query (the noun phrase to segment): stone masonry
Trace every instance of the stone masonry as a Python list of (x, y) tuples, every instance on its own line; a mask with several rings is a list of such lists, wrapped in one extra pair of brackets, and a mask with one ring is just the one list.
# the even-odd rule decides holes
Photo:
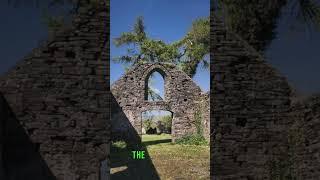
[[(141, 112), (151, 110), (167, 110), (173, 112), (173, 140), (196, 130), (193, 123), (195, 111), (200, 107), (205, 121), (202, 122), (205, 127), (204, 132), (207, 138), (210, 127), (211, 180), (260, 180), (271, 179), (269, 163), (271, 158), (281, 158), (281, 151), (285, 152), (293, 146), (288, 139), (290, 129), (295, 128), (301, 137), (300, 146), (295, 149), (294, 168), (299, 180), (314, 180), (320, 177), (320, 137), (320, 100), (319, 96), (314, 96), (300, 102), (294, 102), (292, 91), (285, 78), (265, 62), (264, 58), (239, 37), (225, 27), (223, 21), (211, 14), (211, 94), (204, 94), (192, 81), (188, 76), (170, 64), (141, 64), (134, 67), (111, 87), (112, 93), (110, 93), (109, 80), (109, 6), (108, 0), (100, 0), (100, 6), (90, 9), (80, 8), (80, 12), (74, 19), (72, 28), (58, 32), (54, 38), (35, 50), (6, 74), (0, 77), (0, 90), (2, 95), (0, 113), (9, 115), (15, 127), (23, 127), (25, 134), (21, 133), (30, 139), (29, 153), (44, 161), (57, 180), (96, 180), (105, 178), (106, 170), (100, 166), (109, 156), (108, 148), (111, 138), (111, 125), (114, 136), (128, 135), (127, 129), (133, 129), (132, 133), (141, 134)], [(165, 101), (150, 102), (145, 100), (148, 75), (157, 70), (165, 78)], [(2, 134), (0, 145), (0, 160), (4, 161), (2, 150), (6, 149)], [(6, 127), (1, 116), (0, 128), (2, 131)], [(35, 145), (37, 152), (32, 152), (30, 143)], [(0, 165), (0, 177), (5, 173)], [(209, 110), (211, 119), (209, 123)]]
[(109, 17), (108, 19), (109, 5), (106, 0), (100, 0), (96, 7), (88, 8), (80, 7), (78, 15), (74, 18), (72, 27), (57, 33), (54, 38), (32, 52), (0, 79), (0, 90), (4, 95), (17, 118), (34, 144), (38, 144), (41, 155), (57, 179), (62, 180), (100, 180), (100, 174), (107, 174), (106, 170), (100, 170), (101, 162), (106, 160), (110, 134), (109, 127), (110, 104), (109, 81)]
[(211, 59), (213, 59), (211, 65), (211, 166), (211, 173), (212, 179), (219, 180), (232, 179), (255, 180), (270, 179), (268, 165), (268, 160), (276, 154), (271, 149), (276, 146), (280, 148), (281, 146), (285, 147), (284, 141), (286, 137), (284, 131), (289, 122), (285, 122), (289, 119), (291, 89), (285, 79), (281, 75), (264, 61), (263, 57), (235, 34), (227, 30), (222, 21), (215, 17), (212, 10), (211, 21)]
[[(211, 9), (211, 97), (211, 172), (211, 179), (218, 180), (227, 180), (236, 179), (251, 180), (274, 179), (275, 175), (270, 164), (276, 159), (278, 163), (276, 172), (286, 173), (300, 180), (314, 180), (320, 178), (320, 147), (320, 140), (319, 135), (320, 121), (319, 96), (315, 96), (297, 103), (292, 88), (288, 85), (287, 80), (269, 65), (265, 61), (263, 57), (238, 36), (225, 27), (223, 21), (215, 16)], [(280, 161), (283, 166), (278, 166)]]
[[(142, 112), (153, 110), (165, 110), (173, 113), (172, 128), (172, 135), (173, 141), (178, 138), (191, 133), (195, 132), (194, 118), (195, 112), (199, 110), (202, 103), (208, 101), (209, 97), (205, 95), (197, 85), (193, 82), (191, 78), (182, 71), (178, 70), (173, 64), (150, 63), (143, 64), (139, 64), (132, 68), (123, 76), (112, 85), (111, 91), (117, 103), (121, 109), (120, 113), (124, 111), (125, 117), (121, 116), (117, 113), (112, 113), (112, 136), (122, 136), (127, 133), (126, 121), (128, 120), (138, 134), (142, 134)], [(165, 91), (165, 96), (163, 101), (147, 101), (147, 88), (149, 76), (156, 71), (158, 72), (163, 76), (165, 83), (164, 87)], [(204, 116), (208, 119), (204, 122), (206, 130), (203, 132), (209, 132), (209, 111), (204, 111), (203, 114), (208, 114)], [(113, 110), (113, 112), (120, 112), (118, 110)], [(203, 100), (204, 97), (208, 100)], [(117, 106), (111, 106), (114, 108)]]

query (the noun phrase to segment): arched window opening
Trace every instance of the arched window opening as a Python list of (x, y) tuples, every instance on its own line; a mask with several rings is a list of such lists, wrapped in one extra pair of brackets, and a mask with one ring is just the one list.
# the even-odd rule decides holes
[(157, 71), (154, 71), (148, 76), (146, 80), (145, 93), (145, 100), (150, 101), (163, 101), (165, 96), (165, 79), (163, 74)]

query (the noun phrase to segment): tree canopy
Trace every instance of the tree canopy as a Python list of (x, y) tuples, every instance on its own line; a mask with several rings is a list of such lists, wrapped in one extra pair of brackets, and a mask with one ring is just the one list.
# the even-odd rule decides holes
[(209, 59), (204, 57), (209, 54), (210, 48), (210, 26), (209, 17), (204, 18), (200, 18), (194, 21), (188, 33), (182, 39), (172, 43), (166, 43), (162, 40), (153, 39), (147, 36), (143, 19), (140, 15), (137, 19), (133, 27), (133, 30), (129, 32), (124, 32), (118, 37), (113, 39), (114, 44), (118, 47), (123, 46), (127, 46), (127, 53), (119, 57), (115, 57), (112, 59), (116, 62), (125, 63), (129, 63), (134, 66), (136, 63), (153, 62), (164, 62), (173, 63), (177, 65), (191, 77), (195, 75), (197, 67), (202, 62), (204, 67), (208, 68)]
[[(258, 51), (263, 52), (267, 48), (270, 43), (276, 36), (275, 30), (277, 23), (277, 21), (281, 15), (289, 16), (293, 19), (303, 23), (310, 29), (313, 28), (318, 29), (320, 24), (320, 6), (318, 0), (261, 0), (257, 1), (253, 0), (218, 0), (218, 7), (216, 12), (223, 15), (225, 18), (226, 24), (228, 28), (237, 33)], [(286, 13), (282, 13), (280, 12), (285, 9)]]
[[(298, 22), (302, 22), (309, 29), (320, 30), (320, 4), (319, 0), (223, 0), (215, 0), (213, 6), (216, 7), (215, 13), (223, 14), (225, 18), (226, 24), (230, 29), (238, 34), (258, 51), (264, 52), (271, 42), (276, 36), (275, 27), (276, 29), (278, 19), (283, 15), (288, 15), (294, 18)], [(114, 41), (117, 46), (129, 45), (127, 54), (117, 58), (118, 62), (135, 63), (144, 61), (159, 62), (171, 62), (180, 66), (186, 73), (192, 77), (196, 72), (197, 67), (201, 63), (207, 68), (210, 61), (204, 57), (209, 53), (209, 41), (210, 31), (209, 18), (201, 18), (193, 22), (192, 26), (184, 38), (168, 45), (163, 41), (149, 38), (146, 33), (142, 17), (139, 17), (134, 27), (133, 31), (124, 33)], [(42, 3), (46, 4), (49, 8), (53, 6), (63, 6), (69, 3), (70, 7), (69, 15), (76, 14), (82, 8), (98, 5), (99, 0), (48, 0), (44, 1), (36, 0), (27, 1), (19, 0), (8, 0), (9, 5), (17, 6), (22, 3), (37, 6)], [(63, 26), (64, 22), (64, 18), (48, 13), (44, 15), (44, 19), (50, 30), (56, 30)], [(285, 9), (287, 13), (280, 13)]]

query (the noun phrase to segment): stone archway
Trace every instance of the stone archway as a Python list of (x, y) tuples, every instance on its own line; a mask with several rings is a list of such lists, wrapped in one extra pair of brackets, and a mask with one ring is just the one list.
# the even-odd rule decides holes
[[(130, 69), (128, 72), (112, 85), (111, 90), (115, 98), (115, 100), (120, 107), (126, 118), (113, 118), (113, 134), (121, 134), (125, 133), (125, 129), (117, 128), (128, 119), (128, 120), (138, 134), (141, 134), (141, 112), (151, 109), (166, 110), (173, 112), (175, 116), (174, 119), (174, 123), (172, 127), (173, 131), (172, 141), (187, 134), (195, 132), (194, 119), (194, 114), (203, 103), (202, 98), (207, 100), (208, 96), (204, 94), (201, 90), (192, 80), (188, 75), (176, 68), (174, 64), (152, 63), (145, 63), (143, 64), (139, 64)], [(146, 101), (146, 95), (147, 81), (150, 75), (155, 71), (159, 72), (164, 77), (165, 85), (165, 95), (163, 101)], [(203, 117), (209, 118), (208, 115)], [(203, 113), (209, 113), (207, 111)], [(204, 121), (209, 121), (209, 119)]]

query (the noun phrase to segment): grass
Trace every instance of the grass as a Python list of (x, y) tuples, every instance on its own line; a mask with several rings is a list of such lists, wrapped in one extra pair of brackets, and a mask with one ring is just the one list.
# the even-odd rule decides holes
[(191, 134), (186, 136), (185, 136), (177, 140), (176, 143), (179, 144), (196, 145), (208, 145), (208, 143), (205, 138), (201, 135), (197, 134)]
[[(124, 142), (117, 142), (113, 144), (111, 151), (111, 163), (113, 168), (111, 170), (111, 177), (115, 179), (134, 179), (133, 177), (137, 177), (136, 179), (150, 179), (149, 177), (157, 175), (158, 179), (172, 180), (175, 179), (209, 179), (209, 145), (188, 145), (171, 143), (171, 136), (167, 134), (160, 135), (142, 135), (142, 143), (147, 153), (146, 160), (134, 160), (130, 157), (131, 150), (126, 146)], [(142, 176), (138, 178), (137, 175)]]

